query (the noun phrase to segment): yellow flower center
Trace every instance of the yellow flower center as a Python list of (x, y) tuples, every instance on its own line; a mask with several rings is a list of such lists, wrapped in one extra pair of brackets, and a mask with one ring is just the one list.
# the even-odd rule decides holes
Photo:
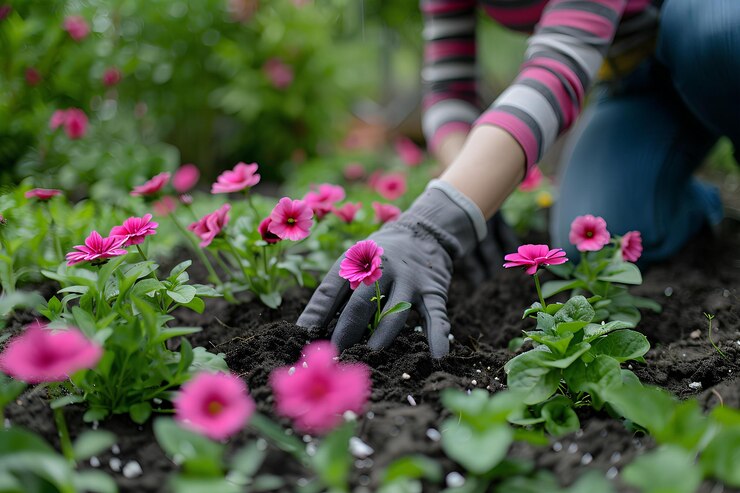
[(220, 413), (223, 409), (223, 407), (224, 407), (222, 403), (217, 401), (211, 401), (210, 403), (209, 401), (207, 408), (207, 412), (211, 415), (216, 415)]
[(295, 224), (296, 222), (297, 221), (293, 218), (288, 218), (287, 221), (288, 224), (291, 225)]

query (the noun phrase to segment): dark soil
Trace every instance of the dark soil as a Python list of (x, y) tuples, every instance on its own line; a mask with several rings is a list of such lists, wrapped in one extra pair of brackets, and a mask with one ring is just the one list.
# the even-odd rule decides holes
[[(356, 461), (352, 478), (357, 491), (372, 491), (384, 466), (404, 454), (423, 453), (439, 460), (447, 473), (460, 468), (443, 456), (435, 433), (447, 416), (439, 401), (439, 390), (449, 387), (462, 389), (485, 388), (493, 392), (503, 389), (505, 362), (514, 355), (506, 349), (508, 342), (529, 326), (520, 315), (536, 296), (533, 285), (518, 271), (505, 271), (494, 281), (472, 287), (456, 279), (448, 303), (454, 337), (450, 355), (439, 360), (431, 359), (424, 336), (414, 329), (414, 321), (390, 349), (375, 352), (360, 344), (343, 352), (342, 360), (366, 362), (373, 369), (373, 391), (368, 413), (360, 417), (358, 436), (375, 450), (369, 458)], [(734, 222), (725, 223), (719, 238), (700, 237), (669, 262), (651, 267), (644, 275), (645, 283), (633, 291), (663, 304), (662, 314), (645, 313), (639, 327), (653, 343), (645, 365), (633, 364), (633, 370), (644, 381), (662, 386), (682, 397), (697, 395), (706, 408), (721, 404), (740, 407), (740, 323), (740, 227)], [(260, 411), (273, 416), (273, 401), (267, 378), (273, 368), (293, 363), (308, 340), (328, 337), (328, 333), (311, 333), (293, 324), (311, 293), (297, 289), (287, 294), (280, 310), (272, 311), (255, 302), (234, 306), (219, 300), (209, 300), (205, 315), (178, 313), (179, 324), (203, 326), (204, 331), (191, 337), (191, 343), (225, 354), (230, 368), (246, 380)], [(631, 491), (620, 483), (619, 470), (654, 444), (649, 438), (634, 435), (618, 421), (601, 412), (582, 411), (580, 431), (542, 447), (516, 443), (510, 455), (532, 460), (536, 466), (553, 471), (565, 486), (589, 470), (597, 470), (611, 478), (619, 491)], [(150, 423), (140, 427), (120, 415), (99, 425), (119, 435), (118, 450), (99, 457), (100, 467), (116, 477), (122, 492), (164, 492), (165, 476), (175, 468), (156, 445)], [(43, 396), (32, 390), (5, 411), (9, 421), (34, 429), (56, 443), (55, 430)], [(290, 484), (297, 484), (307, 472), (272, 448), (263, 471), (284, 476)], [(123, 465), (136, 460), (144, 470), (143, 475), (129, 479), (114, 469), (118, 458)], [(83, 430), (79, 410), (69, 409), (68, 418), (73, 435)], [(712, 337), (724, 355), (720, 354), (708, 341), (706, 312), (714, 315)], [(231, 441), (230, 450), (253, 438), (248, 430)], [(738, 491), (708, 483), (702, 486), (702, 492)], [(426, 485), (424, 492), (439, 492), (438, 486)], [(701, 389), (691, 388), (689, 383), (701, 382)]]

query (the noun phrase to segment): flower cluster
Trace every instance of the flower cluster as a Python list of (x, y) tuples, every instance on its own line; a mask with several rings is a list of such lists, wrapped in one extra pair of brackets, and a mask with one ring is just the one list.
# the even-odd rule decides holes
[[(611, 242), (611, 235), (607, 229), (606, 221), (602, 217), (590, 215), (583, 215), (575, 218), (571, 224), (569, 236), (569, 240), (580, 252), (594, 252), (599, 251)], [(617, 238), (616, 242), (619, 246), (621, 257), (624, 261), (635, 262), (640, 258), (643, 250), (641, 233), (638, 231), (629, 231), (620, 238)]]
[(67, 265), (71, 266), (88, 260), (94, 265), (99, 265), (111, 258), (127, 254), (126, 247), (138, 245), (144, 242), (146, 236), (155, 235), (158, 223), (151, 221), (153, 215), (147, 214), (142, 217), (130, 217), (121, 225), (112, 227), (108, 237), (103, 237), (94, 229), (85, 240), (84, 245), (73, 246), (76, 251), (66, 253)]
[(69, 139), (75, 140), (84, 137), (87, 131), (88, 119), (85, 113), (81, 109), (75, 108), (71, 108), (63, 110), (56, 110), (52, 115), (49, 125), (51, 130), (55, 130), (63, 126), (65, 132)]

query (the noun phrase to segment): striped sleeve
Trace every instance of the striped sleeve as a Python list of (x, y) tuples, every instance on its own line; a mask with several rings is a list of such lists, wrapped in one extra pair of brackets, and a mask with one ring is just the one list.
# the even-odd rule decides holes
[(550, 0), (533, 34), (529, 39), (524, 62), (516, 79), (476, 121), (476, 125), (488, 124), (498, 126), (509, 132), (519, 143), (524, 151), (528, 168), (535, 164), (560, 134), (570, 127), (581, 110), (586, 92), (590, 86), (614, 37), (616, 29), (626, 4), (626, 0)]
[(421, 0), (420, 5), (424, 20), (424, 67), (422, 71), (422, 78), (424, 89), (422, 127), (429, 146), (433, 151), (444, 136), (454, 131), (468, 131), (481, 112), (481, 107), (476, 88), (476, 45), (475, 36), (476, 14), (476, 0)]

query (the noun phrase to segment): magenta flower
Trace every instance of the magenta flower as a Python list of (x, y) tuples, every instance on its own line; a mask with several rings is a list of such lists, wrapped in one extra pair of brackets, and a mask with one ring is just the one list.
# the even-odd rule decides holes
[(89, 34), (90, 30), (88, 23), (82, 16), (77, 15), (73, 15), (65, 18), (63, 22), (63, 27), (74, 41), (78, 42), (85, 38)]
[(376, 218), (381, 224), (398, 219), (402, 211), (397, 207), (391, 204), (384, 204), (377, 202), (373, 202), (372, 206), (376, 214)]
[(64, 124), (64, 128), (65, 132), (70, 139), (74, 140), (82, 138), (86, 134), (88, 122), (87, 116), (85, 114), (81, 109), (71, 108), (66, 111), (66, 116)]
[(171, 176), (169, 172), (164, 172), (159, 174), (158, 174), (143, 184), (135, 187), (129, 194), (133, 196), (149, 196), (157, 193), (168, 183)]
[(198, 167), (193, 164), (184, 164), (176, 171), (173, 177), (172, 182), (174, 188), (178, 193), (182, 194), (192, 189), (198, 182), (200, 175)]
[(350, 181), (354, 181), (362, 179), (365, 175), (365, 169), (362, 164), (357, 162), (353, 162), (346, 165), (343, 170), (343, 174), (346, 180)]
[(404, 175), (400, 173), (390, 173), (379, 176), (374, 185), (375, 190), (385, 199), (390, 201), (395, 200), (402, 196), (406, 191), (406, 180)]
[(25, 198), (34, 198), (43, 201), (49, 200), (53, 197), (62, 194), (62, 190), (54, 189), (34, 188), (24, 193)]
[(200, 246), (205, 247), (209, 246), (215, 237), (219, 235), (230, 219), (228, 213), (231, 208), (230, 204), (227, 203), (212, 213), (206, 215), (199, 220), (189, 225), (188, 229), (193, 232), (201, 239)]
[(543, 175), (540, 170), (538, 166), (532, 166), (527, 173), (524, 179), (520, 184), (518, 188), (522, 191), (527, 192), (531, 191), (535, 189), (542, 183)]
[(284, 62), (280, 59), (275, 57), (267, 60), (263, 66), (263, 71), (272, 85), (277, 89), (284, 89), (291, 85), (294, 79), (294, 73), (292, 67)]
[(294, 241), (302, 240), (308, 236), (313, 223), (312, 216), (313, 214), (311, 209), (305, 201), (301, 200), (292, 200), (287, 197), (282, 197), (269, 216), (271, 222), (268, 226), (268, 231), (276, 235), (282, 239), (288, 239)]
[(339, 207), (333, 207), (332, 212), (342, 221), (349, 224), (353, 221), (357, 212), (361, 209), (362, 205), (360, 202), (354, 203), (348, 202)]
[(303, 347), (303, 356), (293, 367), (283, 367), (275, 369), (270, 376), (270, 382), (274, 392), (277, 412), (282, 415), (291, 418), (298, 429), (309, 433), (324, 434), (341, 424), (344, 412), (362, 413), (371, 392), (370, 371), (366, 365), (340, 363), (336, 362), (337, 350), (329, 341), (318, 341)]
[(118, 84), (122, 78), (122, 74), (120, 70), (116, 67), (110, 67), (105, 70), (102, 79), (102, 81), (105, 86), (110, 87), (114, 86)]
[(126, 219), (122, 225), (113, 227), (110, 232), (109, 236), (117, 236), (124, 237), (125, 241), (122, 247), (126, 247), (140, 244), (144, 242), (146, 236), (152, 235), (156, 234), (156, 230), (158, 223), (151, 221), (153, 215), (147, 214), (143, 217), (130, 217)]
[(374, 171), (368, 176), (367, 183), (370, 188), (375, 189), (376, 186), (378, 181), (381, 177), (383, 173), (379, 170), (375, 170), (377, 171)]
[(558, 265), (564, 263), (569, 260), (565, 257), (565, 253), (561, 248), (550, 249), (548, 245), (540, 245), (526, 244), (518, 247), (517, 253), (508, 254), (503, 258), (508, 261), (503, 265), (505, 268), (520, 267), (526, 267), (526, 273), (530, 275), (534, 275), (540, 266), (549, 265)]
[(42, 81), (42, 77), (40, 72), (36, 69), (32, 67), (28, 67), (25, 72), (25, 78), (28, 85), (33, 87), (38, 85)]
[(312, 185), (312, 190), (307, 193), (303, 199), (313, 211), (317, 219), (321, 219), (332, 210), (333, 206), (345, 198), (345, 191), (342, 186), (325, 183), (317, 186)]
[(76, 328), (69, 328), (68, 330), (54, 331), (46, 329), (46, 325), (38, 322), (29, 325), (24, 332), (12, 339), (0, 355), (0, 370), (14, 378), (31, 384), (63, 381), (79, 370), (93, 368), (101, 358), (103, 351), (99, 345), (85, 338), (83, 334)]
[(175, 413), (175, 419), (187, 428), (215, 440), (223, 440), (232, 436), (240, 431), (246, 424), (254, 412), (255, 406), (253, 399), (249, 396), (246, 384), (237, 376), (224, 373), (211, 373), (201, 372), (184, 384), (174, 401)]
[(606, 221), (601, 217), (590, 215), (577, 216), (572, 223), (569, 235), (569, 241), (576, 246), (579, 251), (597, 251), (610, 242), (610, 235), (606, 228)]
[(64, 124), (66, 120), (66, 110), (56, 110), (52, 115), (49, 126), (51, 130), (55, 130)]
[(175, 211), (177, 207), (177, 203), (172, 196), (163, 196), (160, 200), (153, 202), (152, 206), (155, 213), (159, 216), (166, 216), (170, 214)]
[(124, 255), (128, 253), (123, 247), (126, 237), (112, 236), (104, 238), (96, 231), (92, 231), (85, 241), (85, 245), (78, 245), (73, 248), (79, 251), (66, 253), (67, 265), (71, 266), (84, 261), (90, 261), (94, 265), (98, 265), (106, 262), (108, 258)]
[(621, 238), (620, 247), (621, 253), (623, 260), (631, 262), (636, 262), (640, 257), (643, 251), (642, 239), (640, 231), (629, 231)]
[(410, 167), (418, 166), (423, 160), (423, 152), (415, 143), (405, 136), (399, 136), (395, 142), (395, 147), (396, 151), (403, 163)]
[(211, 194), (237, 192), (256, 185), (260, 180), (260, 175), (256, 173), (258, 166), (255, 162), (248, 165), (240, 161), (232, 170), (226, 170), (217, 178), (217, 182), (212, 185)]
[(12, 6), (8, 5), (0, 5), (0, 21), (1, 21), (8, 17), (12, 11)]
[(382, 275), (382, 271), (380, 267), (382, 261), (381, 256), (385, 250), (372, 240), (363, 240), (350, 247), (345, 254), (345, 257), (340, 264), (339, 276), (350, 281), (350, 287), (354, 290), (362, 283), (369, 286), (378, 280)]
[(260, 234), (263, 240), (269, 244), (274, 244), (280, 242), (282, 239), (275, 234), (269, 231), (269, 226), (272, 221), (269, 216), (261, 221), (258, 227), (258, 231)]

